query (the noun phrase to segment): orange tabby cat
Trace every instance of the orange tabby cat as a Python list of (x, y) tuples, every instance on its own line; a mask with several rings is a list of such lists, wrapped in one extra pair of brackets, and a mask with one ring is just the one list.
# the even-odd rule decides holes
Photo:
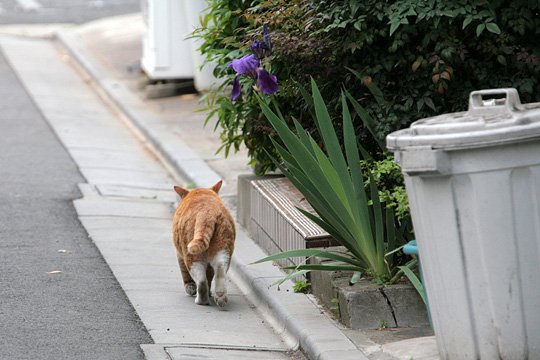
[(175, 213), (173, 221), (173, 241), (175, 245), (179, 264), (186, 292), (192, 296), (196, 295), (195, 303), (202, 305), (209, 305), (209, 294), (211, 283), (215, 272), (215, 287), (214, 302), (222, 308), (227, 304), (226, 277), (234, 247), (235, 235), (235, 227), (233, 219), (229, 211), (225, 206), (218, 195), (223, 181), (219, 181), (210, 189), (203, 188), (190, 190), (175, 186), (174, 189), (182, 199)]

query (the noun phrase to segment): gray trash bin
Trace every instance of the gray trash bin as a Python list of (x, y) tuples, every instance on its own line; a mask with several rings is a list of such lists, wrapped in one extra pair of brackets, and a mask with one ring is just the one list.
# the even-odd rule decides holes
[(388, 135), (387, 144), (403, 171), (414, 225), (434, 329), (440, 354), (443, 359), (540, 359), (540, 103), (521, 104), (516, 89), (493, 89), (470, 93), (469, 111), (443, 115), (417, 121), (408, 128)]

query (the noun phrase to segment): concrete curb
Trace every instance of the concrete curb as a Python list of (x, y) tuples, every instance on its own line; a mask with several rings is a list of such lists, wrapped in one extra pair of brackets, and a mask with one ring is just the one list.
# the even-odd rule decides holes
[(316, 301), (312, 296), (293, 292), (291, 282), (284, 283), (279, 287), (271, 285), (277, 280), (284, 276), (279, 268), (269, 263), (249, 265), (266, 255), (248, 236), (241, 227), (237, 232), (234, 260), (231, 264), (230, 275), (234, 281), (272, 326), (285, 340), (293, 349), (299, 347), (313, 360), (322, 360), (349, 359), (364, 360), (368, 359), (341, 331), (331, 319), (316, 305)]
[[(290, 283), (282, 285), (279, 289), (270, 285), (283, 276), (282, 272), (270, 263), (255, 265), (250, 264), (266, 255), (247, 235), (242, 229), (238, 229), (237, 244), (233, 261), (231, 265), (230, 276), (271, 325), (284, 339), (292, 349), (302, 348), (311, 360), (333, 360), (338, 358), (342, 360), (364, 360), (368, 359), (322, 311), (316, 304), (314, 299), (308, 295), (293, 293)], [(87, 59), (85, 52), (79, 45), (71, 33), (73, 30), (62, 29), (55, 34), (60, 43), (71, 55), (91, 78), (100, 96), (114, 108), (147, 142), (170, 168), (173, 174), (178, 174), (192, 182), (197, 186), (212, 186), (206, 182), (219, 177), (213, 169), (191, 149), (185, 144), (172, 139), (165, 131), (159, 131), (148, 124), (152, 116), (143, 108), (132, 108), (137, 101), (132, 99), (134, 95), (122, 84), (105, 76), (105, 71)], [(145, 354), (156, 351), (155, 347), (144, 345)]]

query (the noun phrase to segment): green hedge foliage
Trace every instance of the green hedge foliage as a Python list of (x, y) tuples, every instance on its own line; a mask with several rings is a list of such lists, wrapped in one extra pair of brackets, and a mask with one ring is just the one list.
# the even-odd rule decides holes
[[(339, 110), (339, 93), (346, 88), (377, 121), (375, 138), (407, 126), (414, 120), (443, 113), (466, 110), (468, 95), (471, 90), (504, 87), (517, 87), (523, 102), (540, 101), (540, 0), (489, 1), (467, 0), (449, 1), (403, 0), (399, 1), (359, 0), (328, 1), (288, 0), (249, 1), (245, 0), (208, 0), (210, 10), (195, 35), (203, 40), (201, 51), (216, 64), (215, 75), (225, 80), (223, 88), (207, 94), (206, 99), (210, 112), (209, 121), (215, 120), (223, 141), (222, 149), (227, 153), (245, 144), (258, 174), (273, 170), (274, 166), (267, 153), (277, 156), (270, 140), (277, 136), (261, 112), (250, 85), (245, 83), (242, 97), (233, 103), (227, 87), (231, 85), (235, 73), (228, 65), (234, 59), (250, 53), (249, 48), (253, 40), (261, 37), (263, 24), (269, 24), (274, 54), (265, 62), (265, 68), (278, 77), (280, 89), (271, 99), (276, 102), (286, 118), (293, 117), (319, 141), (310, 104), (305, 97), (310, 77), (316, 79), (324, 98), (329, 100), (328, 107), (339, 133), (341, 118)], [(364, 128), (361, 120), (356, 116), (354, 123), (359, 143), (377, 160), (383, 161), (387, 157), (379, 148), (372, 134)], [(378, 102), (367, 87), (372, 83), (382, 90), (385, 103)], [(361, 75), (359, 80), (350, 69)]]

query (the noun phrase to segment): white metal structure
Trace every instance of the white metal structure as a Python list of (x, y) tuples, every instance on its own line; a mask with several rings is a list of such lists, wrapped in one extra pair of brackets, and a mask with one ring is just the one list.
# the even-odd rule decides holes
[[(197, 50), (203, 41), (196, 39), (191, 39), (190, 44), (192, 48), (192, 59), (194, 67), (194, 82), (195, 88), (199, 91), (204, 91), (219, 86), (220, 82), (218, 79), (213, 76), (213, 71), (216, 65), (212, 63), (207, 63), (203, 66), (206, 58)], [(189, 33), (193, 31), (199, 26), (199, 18), (204, 15), (205, 10), (208, 6), (205, 0), (192, 0), (188, 1), (184, 1), (186, 18)]]
[(143, 36), (143, 54), (141, 62), (142, 68), (150, 79), (156, 80), (171, 79), (188, 79), (194, 77), (194, 68), (191, 51), (192, 51), (190, 41), (186, 39), (190, 32), (186, 18), (185, 7), (188, 0), (141, 0), (143, 16), (147, 29)]

